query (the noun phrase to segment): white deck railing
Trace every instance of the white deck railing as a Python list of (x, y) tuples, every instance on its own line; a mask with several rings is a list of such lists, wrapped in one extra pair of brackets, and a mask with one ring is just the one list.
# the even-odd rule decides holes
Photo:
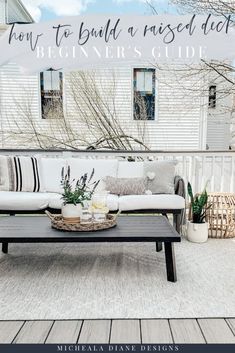
[(195, 191), (198, 192), (202, 190), (207, 182), (208, 182), (207, 190), (213, 192), (231, 192), (235, 193), (235, 151), (182, 151), (166, 151), (168, 152), (158, 151), (145, 152), (139, 151), (80, 151), (50, 151), (28, 150), (2, 150), (0, 153), (3, 154), (33, 155), (38, 154), (45, 156), (57, 156), (87, 158), (103, 158), (108, 159), (113, 158), (117, 158), (121, 160), (130, 158), (131, 157), (138, 159), (165, 160), (171, 160), (173, 159), (178, 161), (177, 170), (177, 174), (185, 178), (185, 182), (190, 181)]

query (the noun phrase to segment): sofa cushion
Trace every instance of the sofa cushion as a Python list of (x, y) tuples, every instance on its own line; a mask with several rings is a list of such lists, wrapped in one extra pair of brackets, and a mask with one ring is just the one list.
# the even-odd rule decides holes
[(46, 194), (48, 195), (48, 207), (54, 209), (61, 209), (63, 204), (62, 195), (59, 193), (50, 193)]
[(62, 168), (67, 166), (65, 165), (67, 165), (66, 159), (60, 158), (55, 157), (55, 158), (43, 157), (45, 158), (41, 158), (41, 163), (43, 180), (46, 193), (47, 192), (62, 193), (62, 189), (60, 184), (61, 180), (61, 176)]
[[(49, 201), (49, 207), (55, 209), (61, 209), (62, 207), (63, 201), (61, 198), (61, 194), (51, 193), (49, 195), (48, 193)], [(110, 194), (108, 195), (107, 196), (107, 205), (110, 211), (117, 211), (118, 209), (118, 197), (119, 196)]]
[(184, 209), (185, 207), (185, 200), (183, 197), (176, 195), (168, 195), (164, 194), (162, 195), (136, 195), (120, 196), (119, 199), (119, 209), (122, 211), (142, 210), (149, 209), (149, 210), (156, 209), (161, 209), (165, 210), (176, 209)]
[(40, 192), (44, 191), (41, 173), (41, 167), (40, 158), (25, 156), (0, 156), (0, 191), (6, 191), (29, 192)]
[(144, 175), (144, 163), (142, 162), (133, 162), (123, 161), (119, 161), (118, 166), (118, 178), (129, 178), (133, 177), (137, 178), (145, 176)]
[(27, 211), (37, 211), (42, 210), (48, 207), (49, 201), (49, 197), (47, 193), (15, 192), (9, 192), (1, 191), (0, 194), (0, 210), (4, 210)]
[(107, 207), (108, 207), (110, 211), (118, 211), (119, 207), (119, 197), (116, 195), (110, 194), (108, 195), (107, 196)]
[(144, 162), (144, 176), (146, 177), (147, 181), (147, 189), (151, 191), (154, 194), (173, 194), (175, 193), (174, 186), (175, 170), (177, 163), (177, 161), (154, 161), (150, 162)]
[(9, 191), (13, 190), (13, 181), (11, 177), (12, 173), (12, 165), (10, 157), (0, 155), (0, 191)]
[(108, 176), (117, 177), (118, 161), (114, 159), (107, 160), (103, 159), (87, 159), (73, 158), (69, 158), (68, 161), (68, 165), (70, 166), (71, 172), (71, 179), (75, 179), (76, 180), (86, 173), (91, 174), (93, 167), (95, 171), (92, 181), (96, 181), (100, 180), (97, 190), (104, 190), (105, 188), (105, 184), (103, 180)]

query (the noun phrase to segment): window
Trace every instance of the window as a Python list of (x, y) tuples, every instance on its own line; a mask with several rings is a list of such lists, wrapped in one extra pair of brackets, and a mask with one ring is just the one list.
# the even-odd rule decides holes
[(141, 68), (135, 68), (134, 71), (134, 105), (133, 103), (134, 109), (134, 120), (155, 120), (155, 86), (156, 80), (155, 73), (155, 69)]
[(215, 85), (211, 85), (209, 88), (209, 108), (216, 108), (216, 87)]
[(42, 118), (44, 119), (55, 118), (59, 118), (63, 116), (63, 76), (62, 72), (51, 70), (40, 73), (41, 96)]

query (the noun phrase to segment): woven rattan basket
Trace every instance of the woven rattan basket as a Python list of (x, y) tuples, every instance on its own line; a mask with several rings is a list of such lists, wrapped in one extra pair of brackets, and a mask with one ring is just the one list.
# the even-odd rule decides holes
[(207, 211), (206, 216), (206, 220), (209, 224), (209, 237), (214, 238), (230, 238), (235, 237), (235, 194), (223, 193), (208, 193), (208, 205), (212, 205)]
[(71, 224), (64, 221), (62, 215), (54, 215), (47, 211), (46, 212), (47, 216), (51, 219), (51, 224), (52, 228), (62, 231), (77, 232), (89, 232), (102, 230), (112, 228), (116, 226), (117, 224), (117, 217), (119, 214), (114, 215), (108, 214), (106, 220), (102, 222), (92, 222), (87, 224), (77, 223), (71, 223)]

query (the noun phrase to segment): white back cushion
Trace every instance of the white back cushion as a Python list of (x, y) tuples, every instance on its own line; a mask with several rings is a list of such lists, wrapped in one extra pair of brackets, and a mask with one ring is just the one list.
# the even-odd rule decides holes
[(49, 192), (62, 193), (62, 189), (60, 184), (61, 180), (61, 172), (63, 167), (67, 168), (66, 167), (67, 163), (66, 159), (60, 158), (54, 157), (56, 158), (49, 158), (45, 157), (41, 159), (42, 174), (44, 186), (46, 192)]
[(68, 165), (70, 166), (71, 172), (71, 179), (75, 179), (76, 180), (86, 173), (91, 174), (93, 167), (95, 171), (92, 181), (96, 181), (100, 180), (99, 187), (98, 189), (101, 190), (105, 188), (104, 184), (102, 180), (105, 179), (106, 176), (110, 176), (117, 177), (118, 161), (114, 159), (107, 160), (103, 159), (87, 159), (73, 158), (69, 158), (68, 161)]
[(118, 178), (138, 178), (143, 177), (144, 173), (144, 163), (142, 162), (135, 162), (119, 161), (118, 168)]

